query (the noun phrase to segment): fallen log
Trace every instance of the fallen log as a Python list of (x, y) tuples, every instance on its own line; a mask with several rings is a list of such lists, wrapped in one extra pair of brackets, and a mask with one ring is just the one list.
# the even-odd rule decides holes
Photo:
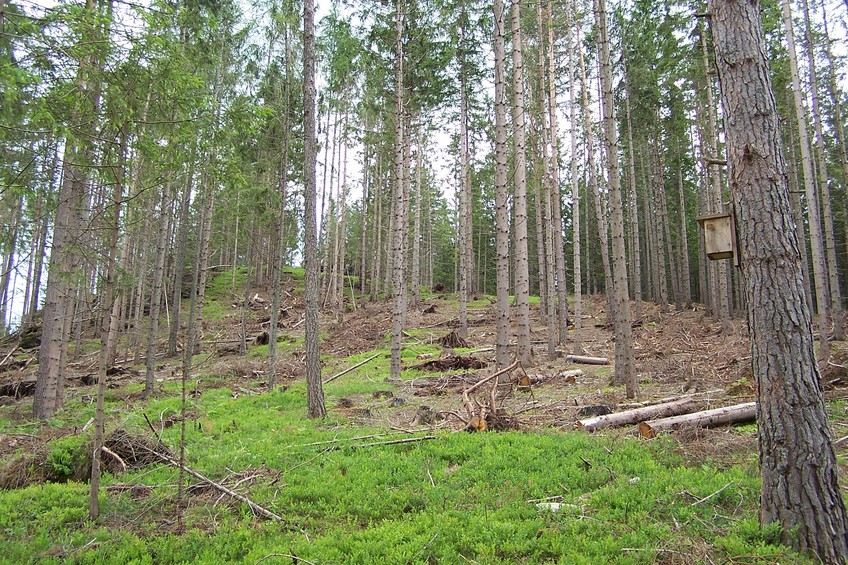
[(565, 371), (552, 375), (522, 375), (517, 384), (522, 387), (529, 387), (529, 386), (542, 384), (557, 379), (561, 379), (567, 383), (572, 383), (576, 382), (576, 378), (584, 375), (583, 371), (579, 369), (574, 370)]
[(592, 432), (604, 428), (621, 426), (641, 422), (647, 420), (691, 413), (703, 407), (703, 401), (691, 398), (687, 398), (662, 404), (646, 406), (629, 410), (599, 416), (578, 421), (577, 426), (587, 432)]
[(644, 438), (654, 438), (660, 432), (676, 429), (683, 426), (702, 427), (710, 427), (724, 424), (749, 422), (756, 420), (756, 402), (749, 402), (720, 408), (643, 422), (639, 423), (639, 431)]
[(623, 411), (649, 406), (664, 404), (679, 400), (699, 398), (710, 395), (715, 395), (725, 392), (720, 389), (715, 389), (713, 390), (693, 393), (673, 396), (660, 399), (654, 399), (646, 401), (626, 404), (618, 404), (617, 408)]
[(598, 365), (608, 365), (610, 361), (605, 357), (595, 357), (576, 355), (569, 355), (566, 357), (566, 361), (569, 362), (581, 364)]

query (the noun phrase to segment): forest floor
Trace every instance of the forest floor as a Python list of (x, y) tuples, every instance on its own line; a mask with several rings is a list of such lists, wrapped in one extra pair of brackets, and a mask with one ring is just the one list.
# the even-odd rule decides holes
[[(105, 461), (106, 512), (100, 524), (84, 520), (98, 345), (95, 339), (81, 341), (66, 374), (66, 410), (48, 422), (31, 421), (31, 396), (38, 351), (11, 339), (0, 344), (0, 488), (1, 561), (66, 560), (83, 562), (115, 559), (163, 561), (257, 561), (284, 558), (293, 562), (546, 562), (794, 562), (803, 558), (774, 542), (774, 533), (757, 529), (756, 424), (678, 430), (653, 441), (640, 439), (634, 425), (588, 434), (577, 429), (580, 418), (630, 406), (623, 387), (610, 385), (614, 366), (569, 363), (574, 327), (555, 361), (547, 359), (547, 330), (537, 302), (531, 305), (534, 367), (512, 372), (513, 385), (499, 388), (496, 403), (504, 433), (455, 434), (469, 425), (464, 391), (494, 372), (495, 317), (493, 299), (481, 295), (469, 304), (467, 347), (446, 347), (439, 343), (458, 327), (457, 295), (429, 294), (409, 314), (404, 344), (402, 379), (389, 378), (390, 303), (348, 299), (344, 315), (322, 315), (322, 362), (329, 418), (317, 423), (304, 418), (303, 309), (299, 272), (288, 275), (279, 336), (276, 389), (268, 391), (267, 333), (271, 298), (266, 288), (229, 288), (224, 274), (212, 281), (204, 314), (201, 351), (195, 356), (185, 421), (180, 410), (181, 359), (159, 358), (155, 398), (142, 400), (144, 369), (139, 348), (124, 340), (107, 383), (107, 445), (116, 456)], [(736, 319), (727, 333), (698, 305), (680, 311), (646, 303), (633, 328), (641, 403), (698, 393), (705, 409), (755, 400), (745, 322)], [(278, 532), (237, 504), (218, 506), (229, 497), (205, 482), (191, 479), (186, 501), (177, 494), (175, 472), (153, 453), (178, 453), (180, 424), (186, 422), (187, 462), (223, 486), (258, 500), (270, 499), (273, 512), (296, 521)], [(835, 438), (848, 434), (848, 342), (836, 342), (822, 381)], [(614, 343), (602, 296), (584, 297), (580, 332), (584, 355), (614, 359)], [(848, 460), (845, 444), (837, 446), (841, 482), (845, 485)], [(526, 511), (527, 503), (552, 510), (551, 516)], [(475, 403), (491, 402), (488, 387), (481, 387)], [(481, 471), (460, 480), (459, 465)], [(722, 507), (705, 508), (704, 498), (715, 495)], [(634, 496), (633, 489), (641, 481), (655, 485)], [(457, 490), (472, 501), (456, 502)], [(583, 373), (567, 378), (562, 373), (577, 369)], [(518, 386), (521, 376), (533, 385)]]

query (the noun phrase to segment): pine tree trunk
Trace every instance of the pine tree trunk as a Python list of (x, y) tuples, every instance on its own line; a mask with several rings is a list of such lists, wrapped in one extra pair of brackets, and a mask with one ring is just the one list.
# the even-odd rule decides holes
[(823, 227), (830, 307), (834, 324), (834, 339), (839, 340), (844, 339), (843, 316), (841, 300), (838, 267), (836, 255), (835, 232), (829, 178), (827, 167), (827, 158), (821, 111), (819, 104), (820, 93), (810, 18), (808, 0), (801, 1), (804, 16), (806, 49), (809, 78), (809, 89), (811, 100), (811, 107), (816, 136), (815, 150), (818, 164), (818, 184), (822, 203)]
[(404, 121), (403, 56), (403, 36), (404, 26), (401, 0), (396, 0), (395, 24), (396, 38), (395, 61), (395, 131), (393, 201), (392, 262), (392, 292), (391, 377), (400, 378), (402, 368), (401, 363), (402, 343), (406, 305), (404, 261), (403, 253), (405, 248), (404, 233), (404, 184), (405, 180), (404, 165), (405, 141)]
[(508, 198), (508, 176), (506, 120), (505, 49), (505, 9), (503, 0), (494, 0), (493, 6), (494, 24), (495, 124), (495, 180), (496, 222), (496, 357), (498, 370), (510, 364), (510, 323), (509, 300), (510, 275), (509, 268), (509, 231)]
[(179, 229), (176, 239), (176, 246), (174, 264), (174, 278), (171, 308), (168, 347), (168, 355), (172, 357), (177, 356), (177, 347), (181, 316), (183, 281), (185, 270), (186, 253), (189, 225), (189, 215), (191, 203), (192, 185), (191, 180), (194, 173), (193, 164), (190, 168), (190, 173), (186, 178), (180, 210)]
[(158, 335), (158, 331), (163, 285), (165, 260), (167, 252), (167, 245), (169, 232), (171, 201), (170, 183), (165, 183), (160, 203), (159, 231), (157, 240), (155, 265), (153, 276), (153, 286), (150, 303), (149, 326), (147, 345), (145, 381), (144, 397), (149, 398), (153, 393)]
[(70, 138), (66, 143), (63, 170), (63, 180), (58, 197), (58, 205), (54, 221), (52, 244), (49, 262), (46, 295), (42, 316), (43, 322), (41, 346), (39, 350), (39, 367), (33, 405), (33, 416), (42, 419), (51, 418), (62, 406), (62, 358), (66, 358), (70, 335), (70, 327), (73, 321), (73, 303), (76, 290), (71, 281), (75, 279), (76, 259), (70, 245), (77, 235), (77, 227), (81, 225), (75, 221), (80, 215), (74, 211), (82, 207), (87, 185), (83, 170), (77, 166), (84, 160), (85, 150), (80, 150)]
[(567, 0), (567, 12), (568, 32), (567, 36), (568, 54), (568, 73), (572, 80), (569, 90), (570, 123), (571, 173), (572, 223), (572, 239), (573, 249), (572, 262), (573, 266), (574, 312), (573, 353), (577, 355), (583, 354), (582, 341), (582, 245), (580, 229), (581, 225), (581, 201), (578, 170), (579, 165), (577, 139), (578, 109), (573, 78), (576, 74), (574, 36), (573, 32), (575, 28), (575, 7), (571, 0)]
[(523, 367), (532, 365), (529, 308), (529, 278), (527, 216), (526, 153), (523, 51), (520, 11), (521, 0), (512, 0), (512, 47), (513, 105), (514, 173), (514, 187), (513, 202), (515, 218), (514, 229), (515, 261), (515, 293), (517, 325), (517, 357)]
[[(272, 304), (270, 320), (268, 349), (269, 355), (268, 384), (269, 391), (273, 391), (276, 382), (277, 372), (277, 340), (279, 323), (282, 286), (282, 273), (284, 265), (285, 249), (285, 215), (287, 200), (289, 143), (290, 139), (290, 98), (289, 81), (285, 81), (283, 97), (283, 133), (282, 146), (280, 150), (280, 160), (278, 188), (279, 196), (278, 214), (276, 222), (275, 254), (273, 276)], [(288, 24), (284, 29), (285, 72), (287, 77), (292, 77), (290, 41)]]
[(9, 233), (7, 241), (8, 247), (5, 251), (2, 262), (0, 278), (0, 337), (5, 336), (8, 330), (10, 320), (7, 320), (8, 306), (11, 302), (9, 294), (10, 290), (11, 274), (14, 269), (14, 263), (19, 236), (19, 229), (20, 219), (23, 203), (23, 194), (17, 197), (17, 203), (13, 205), (11, 217), (8, 222)]
[[(612, 272), (609, 257), (609, 241), (607, 215), (602, 204), (594, 152), (594, 137), (591, 127), (591, 118), (592, 114), (590, 106), (586, 69), (582, 49), (578, 49), (579, 62), (581, 77), (582, 100), (584, 133), (584, 141), (587, 151), (587, 166), (589, 177), (589, 183), (594, 199), (601, 255), (603, 265), (605, 288), (608, 309), (608, 320), (614, 320), (616, 306), (613, 295), (613, 287)], [(578, 44), (581, 41), (579, 27), (576, 31)]]
[(416, 156), (416, 173), (415, 194), (414, 217), (413, 222), (414, 226), (413, 231), (411, 282), (412, 280), (411, 308), (417, 309), (420, 303), (421, 275), (421, 255), (420, 251), (421, 243), (421, 220), (422, 190), (423, 170), (424, 164), (423, 153), (424, 147), (419, 138)]
[(631, 278), (632, 292), (635, 303), (635, 317), (640, 320), (642, 316), (642, 284), (641, 261), (641, 246), (638, 216), (638, 210), (635, 159), (633, 141), (633, 135), (629, 91), (625, 89), (625, 104), (628, 135), (629, 194), (630, 232), (633, 249), (632, 257), (633, 265)]
[(803, 177), (808, 208), (808, 213), (816, 305), (820, 338), (819, 356), (821, 365), (826, 367), (830, 354), (829, 336), (831, 317), (830, 298), (827, 291), (827, 266), (825, 261), (824, 238), (822, 231), (818, 189), (815, 182), (803, 95), (799, 74), (791, 11), (789, 0), (781, 0), (784, 28), (785, 28), (794, 98), (794, 103), (802, 162)]
[(654, 145), (653, 158), (653, 182), (651, 187), (654, 216), (653, 222), (655, 247), (654, 254), (656, 260), (655, 264), (660, 311), (667, 312), (669, 304), (668, 289), (668, 274), (666, 268), (666, 224), (664, 220), (664, 190), (663, 167), (658, 145)]
[[(718, 130), (716, 112), (707, 46), (705, 33), (701, 33), (701, 43), (707, 87), (708, 137), (706, 138), (710, 161), (709, 170), (710, 186), (709, 213), (714, 214), (723, 213), (721, 171), (720, 166), (717, 162), (718, 154)], [(708, 263), (708, 270), (712, 273), (711, 282), (713, 291), (714, 313), (720, 321), (724, 333), (731, 332), (729, 294), (727, 283), (727, 261), (718, 261)]]
[(546, 17), (548, 24), (548, 66), (546, 72), (549, 90), (548, 97), (548, 110), (549, 116), (551, 152), (550, 161), (551, 180), (550, 189), (553, 213), (552, 220), (554, 255), (556, 270), (556, 279), (557, 309), (559, 329), (559, 343), (565, 343), (568, 333), (568, 309), (566, 275), (566, 268), (563, 233), (562, 206), (560, 187), (559, 162), (559, 142), (556, 95), (556, 82), (555, 45), (553, 15), (553, 0), (547, 0)]
[(469, 150), (468, 127), (468, 90), (466, 74), (466, 18), (462, 18), (460, 29), (459, 62), (460, 96), (460, 117), (459, 141), (460, 159), (459, 222), (459, 309), (459, 336), (467, 339), (468, 331), (467, 307), (469, 291), (469, 276), (471, 262), (470, 251), (471, 245), (470, 234), (466, 228), (470, 223), (471, 214), (469, 164), (470, 159)]
[(825, 563), (845, 563), (848, 558), (848, 531), (845, 508), (837, 481), (837, 467), (815, 358), (811, 314), (804, 299), (799, 245), (794, 233), (777, 111), (764, 52), (759, 10), (756, 0), (710, 0), (717, 67), (727, 128), (726, 133), (731, 192), (737, 213), (742, 271), (748, 302), (748, 320), (752, 337), (752, 368), (758, 384), (758, 413), (761, 483), (761, 520), (764, 525), (777, 521), (782, 527), (783, 542), (810, 553)]
[(544, 234), (544, 252), (541, 257), (544, 267), (539, 269), (540, 275), (544, 274), (544, 302), (540, 301), (540, 308), (544, 311), (547, 328), (548, 357), (552, 360), (557, 358), (556, 346), (560, 341), (556, 299), (554, 234), (553, 199), (558, 197), (558, 189), (554, 197), (554, 171), (553, 152), (555, 146), (552, 139), (553, 132), (550, 127), (547, 101), (548, 87), (546, 64), (547, 47), (545, 43), (544, 25), (546, 21), (543, 17), (542, 1), (537, 2), (538, 56), (540, 122), (541, 128), (540, 150), (536, 154), (542, 161), (542, 180), (535, 184), (543, 194), (542, 198)]
[(625, 249), (622, 194), (620, 179), (617, 147), (618, 141), (614, 111), (613, 91), (609, 39), (606, 22), (605, 0), (595, 0), (595, 8), (600, 46), (602, 104), (609, 184), (611, 215), (614, 285), (614, 292), (616, 307), (615, 317), (616, 361), (614, 383), (625, 385), (627, 398), (634, 398), (638, 393), (638, 384), (636, 376), (631, 323), (632, 319), (628, 291)]
[(304, 0), (303, 18), (304, 22), (303, 57), (304, 144), (304, 246), (306, 311), (305, 316), (305, 334), (307, 397), (308, 414), (310, 418), (323, 418), (326, 414), (321, 374), (319, 346), (318, 299), (318, 275), (316, 229), (315, 220), (316, 181), (315, 112), (316, 97), (315, 76), (315, 51), (314, 0)]
[(691, 281), (691, 277), (689, 261), (689, 248), (687, 230), (685, 191), (682, 167), (678, 171), (679, 216), (680, 218), (679, 230), (680, 236), (679, 245), (681, 292), (684, 305), (687, 309), (691, 308), (692, 302)]
[[(832, 106), (833, 123), (836, 141), (839, 149), (840, 167), (842, 172), (843, 188), (842, 214), (844, 234), (843, 242), (848, 246), (848, 214), (846, 214), (846, 192), (844, 184), (848, 179), (848, 152), (844, 129), (840, 99), (840, 91), (837, 85), (837, 71), (833, 55), (826, 11), (822, 3), (822, 16), (825, 38), (826, 54), (828, 62), (829, 72), (828, 90)], [(840, 306), (839, 310), (834, 309), (834, 337), (844, 336), (845, 326), (848, 319), (840, 301)]]
[(91, 519), (98, 519), (100, 511), (99, 502), (100, 460), (104, 434), (104, 399), (106, 386), (107, 370), (110, 365), (109, 353), (113, 348), (112, 343), (117, 340), (118, 326), (118, 318), (114, 309), (115, 280), (120, 230), (120, 211), (123, 198), (123, 184), (127, 146), (128, 125), (124, 124), (122, 130), (118, 164), (115, 168), (116, 176), (113, 192), (110, 234), (104, 257), (105, 280), (103, 281), (99, 312), (101, 335), (101, 344), (97, 385), (97, 391), (90, 486), (90, 497), (89, 514)]

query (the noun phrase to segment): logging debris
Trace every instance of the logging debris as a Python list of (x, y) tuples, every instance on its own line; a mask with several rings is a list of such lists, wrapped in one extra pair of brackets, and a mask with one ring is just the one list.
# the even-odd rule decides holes
[[(475, 384), (463, 390), (462, 395), (463, 403), (468, 419), (464, 421), (466, 426), (465, 430), (470, 432), (492, 430), (500, 431), (519, 428), (517, 422), (502, 409), (497, 406), (498, 387), (502, 385), (512, 386), (511, 379), (501, 383), (500, 377), (509, 374), (521, 365), (517, 359), (510, 365), (481, 380)], [(482, 402), (476, 398), (472, 399), (471, 394), (477, 389), (490, 382), (492, 383), (487, 391), (486, 400)]]
[(413, 369), (440, 372), (455, 370), (483, 369), (488, 365), (485, 361), (471, 357), (456, 355), (449, 355), (445, 357), (429, 361), (412, 367)]

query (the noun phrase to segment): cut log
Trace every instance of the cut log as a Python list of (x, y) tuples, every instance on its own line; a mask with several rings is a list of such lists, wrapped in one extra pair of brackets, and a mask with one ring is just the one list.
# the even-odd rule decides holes
[(608, 365), (610, 361), (605, 357), (593, 357), (577, 355), (569, 355), (566, 357), (566, 361), (569, 362), (581, 364), (598, 365)]
[(583, 371), (579, 369), (574, 370), (564, 371), (554, 375), (522, 375), (517, 384), (522, 387), (528, 387), (532, 385), (542, 384), (554, 380), (562, 380), (567, 383), (572, 383), (576, 382), (576, 378), (584, 375)]
[(578, 421), (577, 427), (589, 432), (604, 428), (621, 426), (645, 421), (651, 419), (691, 413), (703, 407), (703, 400), (688, 398), (662, 404), (646, 406)]
[(717, 395), (725, 392), (720, 389), (715, 389), (713, 390), (693, 393), (668, 397), (660, 399), (654, 399), (642, 402), (623, 404), (618, 404), (617, 409), (624, 411), (649, 406), (669, 403), (675, 401), (687, 399), (700, 398), (711, 395)]
[(724, 424), (732, 424), (756, 421), (756, 401), (720, 408), (643, 422), (639, 423), (639, 431), (644, 438), (654, 438), (660, 432), (676, 429), (683, 426), (700, 427), (709, 427)]

